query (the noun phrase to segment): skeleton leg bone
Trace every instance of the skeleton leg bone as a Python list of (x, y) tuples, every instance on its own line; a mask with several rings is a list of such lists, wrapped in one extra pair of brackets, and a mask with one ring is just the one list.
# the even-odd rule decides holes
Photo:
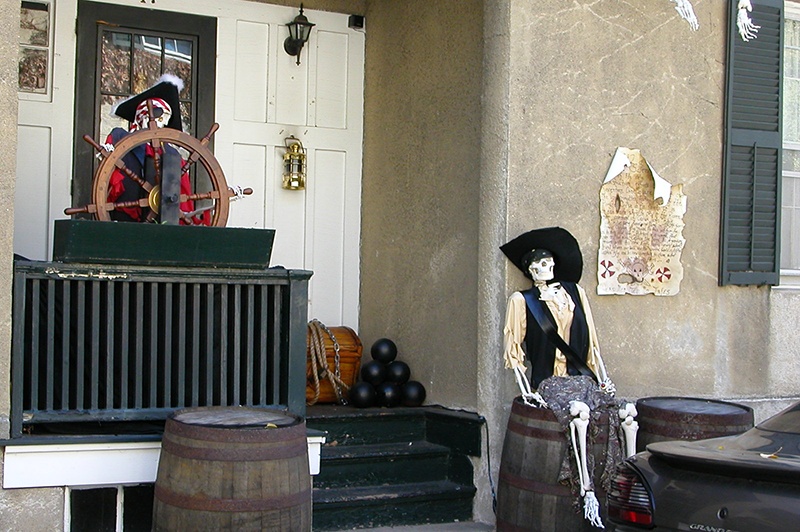
[(594, 493), (592, 482), (588, 469), (586, 452), (587, 444), (587, 432), (590, 410), (587, 404), (580, 401), (573, 401), (569, 402), (570, 414), (574, 418), (570, 423), (570, 434), (578, 468), (581, 487), (581, 494), (584, 499), (584, 516), (593, 526), (604, 528), (599, 513), (599, 504)]
[(638, 414), (635, 405), (632, 403), (627, 403), (619, 409), (619, 414), (622, 428), (625, 436), (626, 452), (626, 457), (633, 456), (636, 452), (636, 438), (639, 426), (637, 421), (634, 419)]

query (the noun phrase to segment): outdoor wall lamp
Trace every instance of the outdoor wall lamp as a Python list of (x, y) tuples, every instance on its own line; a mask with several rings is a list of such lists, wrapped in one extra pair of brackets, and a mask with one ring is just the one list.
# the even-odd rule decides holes
[(289, 31), (289, 35), (284, 42), (284, 50), (291, 56), (297, 56), (296, 64), (300, 66), (300, 53), (303, 47), (308, 40), (312, 27), (316, 25), (309, 22), (306, 16), (303, 15), (303, 4), (301, 3), (299, 15), (295, 17), (293, 21), (287, 24)]
[(283, 188), (290, 190), (302, 190), (305, 188), (306, 176), (306, 164), (307, 158), (305, 149), (300, 141), (292, 135), (284, 140), (287, 150), (283, 158), (284, 169), (283, 178)]

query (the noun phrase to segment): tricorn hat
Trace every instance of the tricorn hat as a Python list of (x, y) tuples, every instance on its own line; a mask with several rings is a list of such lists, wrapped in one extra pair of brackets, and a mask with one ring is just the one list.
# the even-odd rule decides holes
[(183, 81), (176, 76), (169, 74), (163, 74), (155, 85), (144, 91), (127, 99), (117, 103), (113, 109), (112, 113), (132, 123), (135, 121), (137, 108), (140, 103), (148, 99), (159, 98), (163, 100), (170, 106), (172, 114), (166, 126), (170, 128), (182, 131), (181, 115), (179, 94), (183, 87)]
[(548, 227), (529, 231), (518, 236), (500, 247), (501, 251), (530, 279), (530, 274), (523, 263), (523, 257), (529, 252), (535, 249), (544, 249), (551, 252), (555, 260), (554, 277), (555, 281), (577, 282), (581, 279), (583, 263), (582, 256), (577, 240), (567, 230), (560, 227)]

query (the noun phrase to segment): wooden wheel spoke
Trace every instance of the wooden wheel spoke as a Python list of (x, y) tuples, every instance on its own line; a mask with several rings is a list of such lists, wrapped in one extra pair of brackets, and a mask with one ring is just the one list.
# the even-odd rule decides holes
[(152, 185), (146, 181), (140, 176), (128, 168), (120, 158), (115, 164), (115, 168), (116, 167), (128, 177), (131, 179), (147, 192), (150, 192), (152, 189)]
[(187, 172), (189, 167), (200, 159), (201, 154), (197, 151), (191, 151), (189, 156), (182, 162), (181, 169), (181, 173)]
[(73, 215), (86, 213), (93, 214), (97, 212), (97, 204), (90, 204), (83, 207), (66, 208), (63, 212), (67, 215)]
[[(192, 164), (196, 163), (200, 159), (201, 155), (198, 150), (190, 150), (190, 154), (184, 162), (182, 166), (182, 171), (184, 171)], [(216, 122), (211, 127), (206, 135), (199, 141), (202, 146), (207, 146), (215, 132), (218, 130), (219, 126)]]
[(109, 202), (104, 205), (104, 209), (107, 211), (117, 210), (126, 208), (143, 207), (148, 207), (148, 198), (142, 198), (138, 200), (127, 201), (123, 202)]
[(220, 191), (213, 190), (208, 192), (191, 194), (186, 195), (181, 193), (181, 202), (190, 201), (194, 201), (212, 199), (217, 200), (221, 197)]
[(154, 153), (153, 157), (153, 161), (155, 173), (155, 183), (160, 185), (162, 174), (162, 154), (160, 150), (161, 143), (156, 137), (151, 141), (151, 145)]

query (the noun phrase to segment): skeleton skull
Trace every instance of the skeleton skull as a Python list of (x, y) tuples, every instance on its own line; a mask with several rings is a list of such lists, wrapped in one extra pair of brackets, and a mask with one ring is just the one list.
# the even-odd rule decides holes
[(531, 278), (535, 281), (548, 281), (554, 279), (554, 269), (555, 261), (551, 254), (546, 256), (535, 258), (529, 265), (528, 270), (531, 275)]
[(150, 114), (148, 108), (148, 100), (152, 106), (153, 118), (158, 128), (166, 127), (172, 115), (171, 107), (163, 99), (157, 98), (150, 98), (152, 99), (142, 101), (137, 107), (135, 118), (138, 128), (143, 129), (147, 128), (150, 118)]

